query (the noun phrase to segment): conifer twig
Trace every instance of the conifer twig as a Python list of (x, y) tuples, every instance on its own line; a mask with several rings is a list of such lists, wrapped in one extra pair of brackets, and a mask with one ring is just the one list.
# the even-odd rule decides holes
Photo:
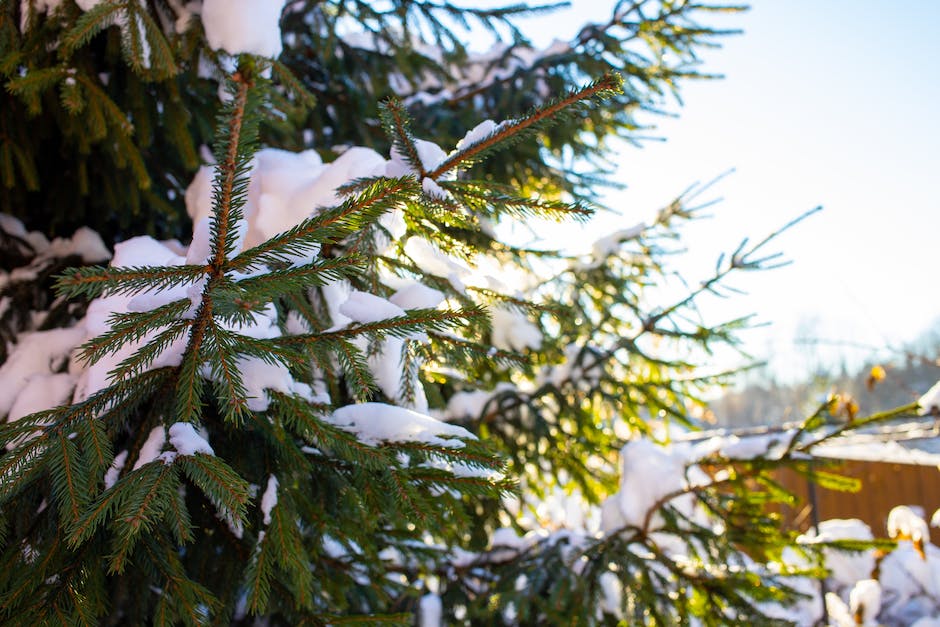
[(616, 92), (622, 89), (623, 80), (620, 75), (611, 73), (583, 88), (520, 119), (501, 125), (498, 131), (472, 144), (447, 158), (437, 167), (425, 175), (435, 180), (457, 167), (463, 162), (471, 159), (508, 138), (547, 120), (569, 107), (598, 95), (610, 92)]

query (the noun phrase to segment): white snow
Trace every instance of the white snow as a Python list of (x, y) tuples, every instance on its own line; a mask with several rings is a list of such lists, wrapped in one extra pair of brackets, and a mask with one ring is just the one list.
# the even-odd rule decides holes
[(456, 143), (456, 148), (459, 152), (477, 143), (491, 135), (497, 130), (497, 124), (492, 120), (487, 119), (481, 122), (467, 132), (463, 138)]
[(623, 613), (621, 608), (623, 592), (623, 587), (620, 581), (613, 572), (608, 571), (602, 574), (599, 579), (601, 590), (600, 607), (600, 611), (610, 614), (619, 619), (623, 619)]
[[(9, 414), (20, 393), (25, 389), (33, 377), (52, 375), (64, 365), (72, 349), (85, 339), (85, 330), (79, 326), (52, 330), (23, 333), (18, 336), (17, 343), (10, 352), (6, 360), (0, 368), (0, 415)], [(58, 401), (52, 401), (45, 409), (53, 407)], [(57, 380), (57, 384), (63, 384), (64, 380)]]
[(918, 404), (920, 407), (920, 414), (925, 415), (934, 412), (940, 412), (940, 381), (938, 381), (922, 396), (918, 399)]
[(31, 414), (65, 404), (69, 401), (74, 385), (74, 377), (67, 373), (47, 374), (35, 374), (29, 377), (26, 384), (17, 396), (7, 416), (7, 421), (12, 422)]
[(443, 417), (449, 421), (471, 420), (480, 417), (487, 402), (497, 394), (503, 391), (515, 388), (511, 383), (500, 383), (493, 391), (481, 390), (462, 391), (454, 394), (449, 400)]
[[(628, 443), (620, 451), (621, 470), (620, 489), (601, 506), (602, 530), (606, 533), (612, 533), (625, 526), (642, 527), (650, 510), (668, 495), (681, 491), (686, 488), (685, 473), (686, 460), (683, 456), (671, 454), (667, 449), (645, 438), (641, 438)], [(655, 513), (650, 520), (652, 529), (661, 524), (661, 517)], [(655, 482), (649, 479), (655, 477)]]
[(419, 616), (418, 627), (443, 627), (443, 606), (441, 598), (437, 595), (432, 593), (428, 593), (421, 598), (419, 604)]
[(307, 398), (310, 394), (310, 388), (305, 384), (295, 381), (286, 367), (279, 363), (269, 363), (255, 357), (242, 357), (238, 359), (238, 367), (246, 392), (248, 410), (261, 412), (267, 410), (270, 403), (266, 390), (271, 390)]
[(929, 529), (924, 517), (923, 510), (918, 506), (902, 506), (895, 506), (889, 513), (887, 521), (887, 531), (891, 538), (909, 539), (916, 543), (929, 539)]
[[(857, 552), (845, 551), (832, 548), (824, 548), (825, 565), (830, 571), (830, 579), (838, 589), (847, 589), (860, 580), (870, 578), (875, 565), (875, 557), (872, 550)], [(870, 528), (859, 519), (829, 519), (818, 524), (819, 534), (810, 531), (798, 540), (808, 544), (816, 542), (829, 542), (842, 539), (855, 540), (872, 540), (874, 537)]]
[(411, 283), (398, 289), (393, 296), (388, 299), (390, 303), (404, 310), (417, 309), (427, 309), (434, 308), (444, 301), (445, 297), (441, 291), (431, 288), (419, 282), (411, 282)]
[(125, 465), (128, 455), (128, 450), (123, 450), (115, 456), (113, 461), (104, 476), (104, 483), (105, 489), (109, 489), (115, 485)]
[[(375, 176), (384, 173), (386, 162), (377, 152), (367, 148), (356, 147), (348, 150), (330, 164), (324, 164), (316, 151), (310, 150), (297, 153), (269, 148), (258, 151), (252, 163), (250, 180), (243, 212), (247, 223), (244, 247), (250, 248), (294, 226), (323, 208), (337, 205), (342, 201), (335, 190), (341, 186), (355, 179)], [(212, 181), (215, 171), (214, 166), (202, 166), (187, 189), (185, 197), (187, 212), (195, 224), (211, 215), (212, 201)], [(380, 221), (396, 238), (402, 234), (404, 226), (399, 209), (383, 216)], [(297, 261), (308, 261), (317, 251), (313, 248), (305, 258)]]
[(464, 446), (463, 439), (477, 439), (474, 435), (462, 427), (442, 422), (431, 417), (411, 410), (382, 403), (363, 403), (342, 407), (336, 410), (328, 420), (338, 427), (356, 435), (357, 439), (371, 447), (384, 442), (420, 442), (442, 447), (459, 448)]
[(404, 310), (385, 299), (362, 291), (352, 291), (346, 301), (339, 308), (340, 313), (356, 322), (363, 323), (371, 323), (406, 315)]
[(491, 309), (492, 329), (491, 344), (499, 349), (513, 351), (523, 351), (527, 349), (538, 350), (542, 344), (542, 334), (538, 327), (527, 319), (523, 313), (511, 308), (502, 306)]
[(269, 475), (266, 487), (261, 499), (260, 507), (263, 517), (263, 523), (268, 526), (271, 521), (271, 513), (273, 509), (277, 504), (278, 500), (278, 487), (279, 483), (275, 475)]
[[(447, 156), (444, 150), (430, 141), (415, 139), (414, 144), (418, 159), (425, 171), (432, 171), (445, 160)], [(399, 151), (397, 147), (392, 147), (390, 158), (385, 171), (386, 176), (394, 178), (416, 173), (414, 169), (407, 161), (404, 154)]]
[(138, 458), (132, 469), (136, 470), (146, 464), (155, 460), (160, 456), (166, 441), (166, 429), (161, 425), (153, 428), (147, 438), (140, 450)]
[(617, 253), (621, 245), (625, 242), (637, 239), (649, 226), (644, 222), (641, 222), (631, 227), (615, 231), (598, 239), (592, 244), (590, 253), (587, 260), (581, 261), (576, 265), (581, 268), (596, 268), (603, 264), (607, 258)]
[(189, 423), (177, 422), (170, 426), (168, 431), (170, 444), (174, 447), (179, 455), (187, 456), (191, 456), (199, 453), (209, 455), (214, 455), (214, 452), (207, 440), (195, 430), (194, 426)]
[(438, 248), (423, 238), (417, 237), (410, 237), (405, 243), (404, 252), (421, 270), (429, 274), (448, 279), (454, 289), (462, 293), (466, 290), (463, 280), (470, 272), (469, 267), (444, 253)]
[(279, 20), (286, 0), (204, 0), (201, 15), (208, 44), (214, 49), (222, 49), (233, 55), (246, 53), (266, 57), (275, 58), (280, 55), (282, 48)]
[(861, 625), (877, 625), (877, 618), (881, 605), (881, 586), (877, 580), (869, 579), (863, 579), (855, 584), (850, 593), (849, 600), (849, 609), (853, 617), (858, 616), (861, 620)]
[(792, 434), (786, 433), (770, 433), (740, 437), (736, 435), (731, 435), (723, 438), (720, 449), (721, 453), (730, 459), (753, 459), (759, 457), (770, 459), (780, 459), (784, 453), (787, 445)]

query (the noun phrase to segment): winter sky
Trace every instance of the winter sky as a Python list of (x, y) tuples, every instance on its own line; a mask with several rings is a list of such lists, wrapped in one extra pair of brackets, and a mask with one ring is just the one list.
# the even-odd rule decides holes
[[(730, 283), (748, 294), (705, 305), (711, 321), (751, 313), (771, 325), (745, 334), (747, 350), (768, 361), (775, 374), (788, 379), (818, 364), (837, 364), (843, 354), (850, 365), (875, 353), (846, 346), (816, 348), (795, 342), (797, 336), (878, 348), (881, 359), (940, 321), (940, 293), (935, 276), (940, 228), (940, 198), (936, 186), (940, 155), (940, 120), (936, 114), (940, 93), (940, 42), (934, 29), (940, 24), (940, 3), (935, 0), (754, 0), (749, 13), (715, 18), (718, 25), (745, 31), (704, 56), (702, 70), (724, 74), (724, 80), (684, 85), (678, 118), (653, 120), (665, 142), (649, 142), (642, 150), (623, 148), (618, 179), (629, 184), (629, 190), (608, 194), (607, 201), (624, 215), (600, 219), (599, 234), (635, 223), (695, 182), (705, 182), (733, 168), (735, 172), (715, 186), (710, 196), (724, 199), (709, 211), (713, 216), (684, 230), (688, 254), (676, 262), (690, 282), (707, 278), (720, 252), (732, 252), (744, 236), (756, 241), (805, 211), (821, 204), (825, 209), (782, 236), (770, 250), (783, 252), (794, 263), (786, 268), (738, 278)], [(575, 23), (606, 18), (611, 1), (575, 0), (571, 8), (537, 20), (538, 43), (571, 36)]]

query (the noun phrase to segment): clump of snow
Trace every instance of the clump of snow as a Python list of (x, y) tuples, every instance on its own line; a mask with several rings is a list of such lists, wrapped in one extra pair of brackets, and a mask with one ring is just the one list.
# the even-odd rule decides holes
[(826, 607), (833, 627), (875, 627), (881, 624), (877, 619), (881, 606), (882, 587), (877, 580), (865, 579), (856, 583), (849, 594), (849, 600), (848, 604), (837, 594), (830, 592), (826, 594)]
[(915, 506), (895, 506), (889, 513), (887, 521), (887, 531), (891, 538), (909, 539), (916, 543), (929, 538), (929, 530), (921, 507)]
[(600, 611), (610, 614), (619, 619), (623, 619), (622, 603), (623, 587), (620, 581), (613, 572), (607, 571), (600, 576), (599, 581), (601, 590), (600, 605)]
[(445, 278), (449, 281), (455, 290), (462, 293), (466, 290), (463, 280), (470, 272), (467, 266), (444, 253), (425, 239), (418, 237), (410, 237), (405, 243), (404, 252), (421, 270), (429, 274)]
[(492, 398), (502, 392), (515, 389), (513, 384), (506, 382), (501, 382), (491, 391), (482, 390), (462, 391), (452, 395), (444, 412), (444, 418), (449, 421), (457, 421), (475, 419), (481, 416), (486, 405)]
[[(28, 377), (26, 384), (16, 397), (7, 417), (7, 422), (13, 422), (31, 414), (65, 404), (69, 401), (74, 385), (74, 377), (68, 373), (48, 374), (35, 374)], [(7, 449), (12, 449), (20, 441), (7, 443)]]
[[(826, 566), (830, 572), (830, 579), (838, 589), (847, 589), (860, 580), (870, 578), (875, 565), (875, 557), (872, 550), (857, 552), (841, 550), (827, 547), (823, 551)], [(859, 519), (829, 519), (818, 524), (818, 534), (811, 531), (801, 537), (799, 541), (808, 544), (841, 540), (857, 540), (868, 541), (874, 538), (871, 529)]]
[(421, 598), (419, 604), (419, 618), (418, 623), (419, 627), (442, 627), (443, 623), (443, 608), (442, 599), (437, 595), (432, 593), (428, 593)]
[(109, 260), (112, 255), (97, 232), (87, 227), (79, 227), (70, 238), (55, 238), (44, 252), (44, 256), (65, 257), (73, 255), (79, 256), (84, 263), (99, 263)]
[(524, 314), (508, 307), (496, 307), (491, 311), (492, 325), (491, 344), (499, 349), (514, 351), (522, 351), (526, 349), (538, 350), (542, 344), (542, 334), (538, 327), (528, 320)]
[[(147, 311), (182, 298), (192, 298), (185, 284), (168, 289), (143, 291), (133, 296), (120, 294), (95, 299), (89, 304), (83, 324), (86, 334), (81, 340), (88, 340), (110, 331), (112, 314)], [(148, 236), (142, 236), (129, 239), (116, 245), (110, 267), (149, 266), (171, 266), (180, 265), (186, 261), (169, 246)], [(155, 330), (135, 342), (126, 342), (119, 350), (102, 358), (81, 371), (72, 400), (78, 402), (105, 388), (110, 382), (110, 372), (125, 359), (129, 357), (156, 335)], [(178, 365), (181, 361), (187, 338), (183, 335), (170, 345), (149, 365), (150, 369)], [(194, 312), (195, 302), (189, 313)]]
[(268, 526), (271, 521), (271, 513), (278, 501), (278, 495), (277, 491), (279, 483), (275, 475), (269, 476), (266, 488), (261, 498), (260, 507), (263, 517), (263, 523)]
[(611, 533), (628, 526), (642, 528), (649, 514), (651, 526), (661, 525), (662, 521), (658, 514), (650, 515), (650, 510), (661, 504), (663, 499), (669, 495), (683, 491), (687, 486), (685, 478), (686, 459), (645, 438), (641, 438), (628, 443), (620, 450), (621, 474), (619, 491), (604, 502), (601, 512), (601, 526), (604, 533)]
[(161, 425), (152, 429), (146, 440), (140, 450), (138, 458), (132, 469), (136, 470), (144, 465), (153, 461), (159, 458), (166, 443), (166, 429)]
[(463, 138), (456, 143), (456, 149), (459, 151), (479, 142), (493, 134), (497, 128), (497, 124), (492, 120), (488, 119), (481, 122), (467, 132)]
[(429, 309), (434, 308), (444, 301), (445, 297), (441, 291), (431, 288), (419, 282), (413, 282), (396, 290), (394, 295), (389, 298), (389, 302), (399, 307), (404, 310), (417, 309)]
[(214, 49), (222, 49), (232, 55), (243, 54), (252, 54), (264, 57), (275, 58), (279, 56), (282, 49), (281, 34), (279, 23), (281, 14), (286, 0), (204, 0), (201, 13), (202, 20), (209, 45)]
[(104, 483), (105, 489), (109, 489), (115, 485), (126, 463), (128, 452), (127, 450), (123, 450), (115, 456), (110, 466), (104, 476)]
[(248, 409), (257, 412), (266, 411), (270, 405), (267, 390), (277, 391), (289, 395), (297, 395), (312, 401), (311, 389), (308, 385), (294, 380), (289, 371), (284, 365), (278, 362), (270, 363), (256, 357), (242, 357), (238, 359), (238, 367), (245, 389)]
[[(432, 171), (440, 165), (447, 157), (446, 152), (433, 142), (417, 139), (414, 142), (414, 147), (421, 165), (425, 171)], [(390, 159), (385, 171), (386, 176), (394, 178), (416, 173), (414, 168), (408, 162), (404, 154), (395, 145), (391, 151)]]
[[(337, 205), (342, 201), (336, 190), (352, 180), (377, 176), (384, 172), (387, 162), (376, 152), (367, 148), (356, 147), (348, 150), (330, 164), (324, 164), (316, 151), (310, 150), (297, 153), (269, 148), (258, 151), (252, 162), (249, 184), (243, 211), (246, 222), (245, 248), (249, 248), (289, 229), (323, 208)], [(214, 166), (202, 166), (187, 189), (185, 196), (187, 212), (195, 224), (212, 214), (212, 183), (215, 173)], [(399, 209), (382, 216), (380, 222), (395, 238), (404, 234), (404, 223)], [(306, 261), (317, 251), (311, 249)]]
[(386, 442), (421, 442), (437, 446), (452, 448), (460, 448), (464, 446), (464, 439), (476, 440), (475, 436), (464, 428), (437, 420), (429, 416), (403, 408), (381, 403), (361, 403), (338, 408), (328, 419), (332, 424), (355, 435), (363, 443), (373, 446)]
[(753, 459), (759, 457), (773, 460), (781, 458), (785, 452), (789, 440), (792, 435), (787, 433), (770, 433), (740, 437), (734, 435), (726, 436), (723, 440), (720, 450), (723, 455), (730, 459)]
[[(15, 345), (6, 360), (0, 368), (0, 415), (10, 414), (11, 410), (21, 393), (35, 380), (34, 386), (51, 376), (64, 366), (72, 349), (85, 338), (85, 330), (80, 327), (67, 328), (25, 333), (20, 334)], [(51, 394), (46, 403), (41, 402), (41, 397), (35, 396), (42, 391), (36, 388), (30, 395), (30, 402), (25, 401), (22, 409), (26, 409), (26, 403), (34, 411), (50, 408), (63, 401), (58, 400), (58, 394), (65, 387), (72, 384), (71, 379), (58, 377), (50, 380), (56, 384), (56, 394)]]
[(918, 403), (922, 415), (930, 414), (936, 412), (940, 412), (940, 381), (938, 381), (922, 396), (919, 398)]
[(629, 241), (639, 238), (648, 227), (644, 221), (631, 227), (615, 231), (598, 239), (591, 246), (591, 250), (586, 259), (578, 262), (576, 267), (587, 269), (597, 268), (603, 264), (607, 258), (615, 254), (623, 243)]
[(405, 315), (404, 310), (385, 299), (362, 291), (352, 291), (346, 301), (339, 308), (340, 313), (352, 320), (361, 323), (372, 323)]
[[(413, 392), (410, 399), (403, 392), (403, 377), (408, 375), (404, 362), (405, 339), (400, 337), (388, 337), (382, 341), (376, 349), (367, 356), (368, 365), (376, 383), (386, 397), (418, 411), (427, 411), (427, 401), (423, 388), (418, 380), (413, 378), (411, 385)], [(405, 311), (398, 306), (383, 298), (362, 291), (351, 291), (343, 304), (338, 307), (338, 312), (343, 319), (361, 323), (372, 323), (405, 315)], [(414, 332), (408, 335), (408, 339), (420, 341), (428, 341), (424, 332)], [(355, 341), (361, 350), (369, 349), (366, 339), (362, 336)]]
[(214, 455), (214, 452), (207, 440), (197, 432), (192, 424), (179, 422), (171, 425), (168, 431), (170, 443), (176, 450), (179, 455), (187, 456), (191, 456), (199, 453), (209, 455)]
[(849, 609), (853, 617), (858, 617), (861, 625), (876, 625), (878, 615), (881, 605), (881, 586), (877, 580), (865, 579), (856, 583), (850, 593)]

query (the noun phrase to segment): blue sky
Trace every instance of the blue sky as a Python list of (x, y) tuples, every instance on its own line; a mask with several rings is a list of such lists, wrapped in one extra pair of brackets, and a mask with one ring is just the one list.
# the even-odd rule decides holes
[[(685, 85), (678, 118), (653, 120), (665, 142), (648, 143), (641, 151), (627, 146), (619, 155), (620, 177), (630, 188), (606, 197), (623, 217), (604, 217), (596, 226), (599, 233), (635, 223), (696, 181), (706, 181), (732, 168), (736, 170), (713, 190), (724, 200), (710, 211), (715, 216), (686, 228), (684, 241), (689, 250), (677, 264), (689, 281), (706, 278), (720, 252), (731, 252), (744, 236), (757, 240), (808, 209), (822, 204), (824, 210), (778, 239), (776, 248), (794, 262), (789, 267), (733, 280), (747, 295), (708, 304), (704, 311), (715, 319), (751, 313), (771, 325), (744, 335), (750, 352), (768, 360), (775, 374), (788, 379), (820, 363), (837, 363), (844, 355), (849, 363), (877, 354), (884, 358), (940, 320), (940, 282), (937, 277), (940, 226), (940, 118), (940, 41), (934, 29), (940, 24), (940, 2), (933, 0), (825, 0), (756, 0), (748, 13), (718, 19), (720, 25), (745, 31), (704, 57), (703, 70), (725, 74), (724, 80)], [(546, 38), (570, 36), (574, 24), (604, 18), (610, 2), (576, 0), (571, 8), (539, 21), (539, 31)], [(795, 344), (797, 335), (883, 348), (880, 354), (862, 350), (812, 348)]]

